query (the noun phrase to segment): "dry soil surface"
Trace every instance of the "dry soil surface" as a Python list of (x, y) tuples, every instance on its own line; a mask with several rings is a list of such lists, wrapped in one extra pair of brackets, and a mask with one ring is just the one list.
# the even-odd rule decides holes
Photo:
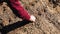
[[(60, 0), (20, 0), (21, 3), (22, 5), (30, 14), (33, 14), (36, 17), (36, 21), (35, 22), (29, 22), (28, 24), (25, 24), (26, 22), (24, 22), (22, 23), (22, 19), (17, 16), (14, 14), (13, 10), (8, 5), (6, 2), (3, 2), (2, 4), (0, 3), (0, 24), (2, 23), (3, 26), (0, 25), (0, 29), (1, 29), (1, 34), (4, 33), (4, 34), (60, 34)], [(20, 23), (22, 23), (21, 25)], [(21, 22), (19, 23), (19, 22)], [(19, 22), (18, 21), (19, 21)], [(25, 25), (24, 25), (25, 24)]]

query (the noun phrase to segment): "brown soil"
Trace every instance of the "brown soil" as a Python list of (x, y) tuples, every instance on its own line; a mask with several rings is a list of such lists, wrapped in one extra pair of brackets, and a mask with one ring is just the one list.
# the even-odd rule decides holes
[[(29, 22), (28, 24), (25, 24), (25, 23), (27, 23), (27, 22), (24, 22), (22, 23), (22, 19), (15, 15), (14, 12), (12, 10), (7, 4), (6, 2), (3, 2), (2, 4), (0, 4), (0, 23), (2, 23), (4, 27), (3, 28), (1, 28), (1, 26), (0, 26), (0, 29), (2, 29), (2, 32), (0, 32), (5, 34), (6, 33), (6, 34), (60, 34), (60, 0), (20, 0), (21, 1), (21, 3), (25, 9), (28, 10), (29, 13), (35, 15), (36, 16), (36, 21), (34, 22), (33, 23)], [(20, 24), (21, 22), (22, 24)], [(20, 21), (18, 22), (18, 21)], [(20, 23), (19, 23), (20, 22)], [(25, 25), (24, 24), (25, 24)]]

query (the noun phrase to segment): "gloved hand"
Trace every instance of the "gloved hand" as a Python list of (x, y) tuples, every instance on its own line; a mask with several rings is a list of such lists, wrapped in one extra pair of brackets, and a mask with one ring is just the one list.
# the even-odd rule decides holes
[(35, 16), (31, 15), (30, 17), (30, 21), (31, 21), (35, 22), (36, 18)]

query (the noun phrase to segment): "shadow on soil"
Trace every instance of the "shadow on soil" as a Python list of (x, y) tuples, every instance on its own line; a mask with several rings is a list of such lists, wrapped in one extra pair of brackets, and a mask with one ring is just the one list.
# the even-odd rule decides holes
[(6, 34), (11, 31), (18, 28), (23, 26), (29, 23), (30, 22), (25, 20), (23, 21), (19, 21), (13, 24), (6, 26), (5, 26), (0, 30), (2, 34)]

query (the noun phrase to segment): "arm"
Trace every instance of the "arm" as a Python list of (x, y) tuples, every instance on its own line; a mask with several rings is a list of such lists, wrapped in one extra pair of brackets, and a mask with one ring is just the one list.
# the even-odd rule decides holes
[(13, 8), (17, 10), (18, 12), (18, 13), (22, 19), (24, 19), (29, 20), (30, 18), (30, 16), (28, 12), (26, 12), (28, 11), (24, 9), (21, 5), (19, 1), (20, 0), (9, 0), (10, 4), (12, 7)]

